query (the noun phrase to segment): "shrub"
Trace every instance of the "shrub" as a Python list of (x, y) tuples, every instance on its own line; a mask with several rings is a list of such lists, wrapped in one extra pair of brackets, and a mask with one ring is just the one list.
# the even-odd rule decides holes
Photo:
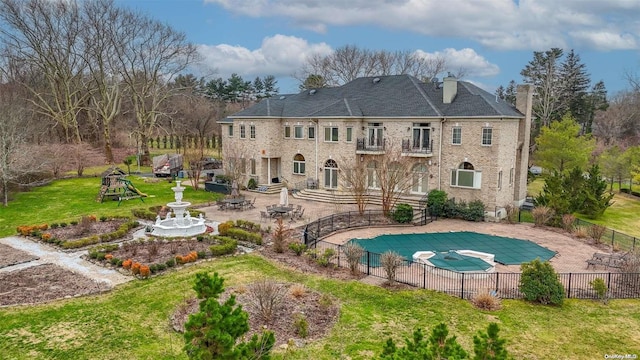
[(485, 206), (483, 202), (479, 200), (471, 201), (466, 208), (462, 210), (463, 215), (462, 216), (464, 220), (471, 221), (479, 222), (484, 220), (484, 216)]
[(41, 235), (41, 239), (46, 242), (50, 242), (49, 241), (52, 237), (53, 236), (49, 233), (44, 233)]
[(518, 208), (512, 205), (512, 204), (508, 204), (505, 206), (506, 216), (506, 220), (509, 224), (513, 224), (517, 222), (518, 217)]
[(204, 236), (200, 235), (199, 234), (196, 238), (196, 239), (198, 242), (202, 242), (204, 240)]
[(546, 224), (552, 219), (554, 215), (554, 211), (550, 208), (546, 206), (536, 206), (532, 211), (532, 215), (534, 219), (535, 226), (542, 226)]
[(270, 324), (276, 311), (282, 306), (287, 291), (286, 287), (272, 280), (266, 279), (262, 279), (248, 286), (248, 306), (256, 311), (261, 320), (265, 324)]
[(333, 305), (333, 300), (329, 294), (323, 293), (318, 301), (318, 304), (320, 308), (324, 311), (328, 311)]
[(139, 273), (142, 278), (147, 278), (150, 276), (151, 270), (150, 272), (150, 267), (145, 265), (141, 265), (139, 269)]
[(131, 265), (131, 270), (134, 275), (140, 274), (141, 263), (135, 262)]
[(397, 205), (395, 210), (392, 214), (392, 218), (399, 223), (410, 223), (413, 219), (413, 208), (410, 204), (402, 203)]
[(247, 188), (252, 190), (257, 188), (257, 183), (255, 179), (254, 178), (250, 178), (248, 182)]
[(477, 293), (472, 297), (471, 301), (474, 306), (479, 309), (493, 311), (501, 309), (501, 301), (499, 297), (489, 291), (485, 290), (486, 291), (481, 291)]
[(428, 194), (427, 205), (430, 215), (436, 217), (440, 217), (444, 216), (444, 205), (447, 200), (447, 196), (446, 192), (439, 190), (433, 189)]
[(158, 268), (158, 264), (151, 264), (149, 267), (150, 273), (153, 274), (157, 273), (159, 271)]
[(60, 227), (65, 228), (67, 225), (67, 223), (65, 222), (61, 222), (60, 225)]
[(247, 241), (258, 245), (262, 245), (262, 238), (260, 234), (250, 232), (242, 229), (236, 228), (229, 228), (223, 233), (219, 230), (220, 235), (228, 236), (236, 239), (242, 241)]
[(107, 216), (102, 216), (98, 219), (102, 222), (104, 222), (109, 219), (108, 218)]
[(293, 324), (295, 331), (295, 333), (301, 337), (302, 338), (306, 338), (308, 335), (308, 322), (304, 314), (300, 313), (296, 313), (294, 316), (294, 320)]
[(50, 226), (51, 229), (55, 229), (59, 227), (59, 224), (57, 223), (52, 223)]
[(543, 262), (537, 259), (530, 262), (521, 264), (520, 290), (523, 294), (525, 299), (529, 301), (538, 302), (542, 304), (562, 305), (565, 295), (564, 288), (555, 271), (549, 262)]
[(237, 246), (237, 241), (231, 238), (223, 236), (217, 236), (213, 238), (221, 243), (219, 244), (210, 246), (210, 250), (213, 256), (218, 256), (235, 253)]
[(591, 238), (595, 241), (596, 244), (600, 244), (603, 236), (607, 229), (607, 228), (601, 225), (597, 225), (595, 224), (587, 227), (587, 232)]
[(128, 259), (124, 261), (123, 260), (122, 267), (125, 269), (129, 270), (131, 268), (132, 264), (133, 263), (131, 259)]
[(589, 235), (588, 234), (586, 227), (582, 226), (576, 226), (573, 232), (574, 235), (578, 238), (583, 239), (581, 238), (585, 238)]
[(104, 253), (100, 252), (98, 253), (97, 254), (96, 259), (100, 261), (104, 260), (106, 259), (106, 255)]
[(218, 225), (218, 229), (219, 235), (224, 236), (226, 236), (229, 229), (231, 229), (234, 225), (233, 221), (228, 221), (224, 223)]
[(290, 287), (289, 292), (293, 297), (297, 298), (301, 298), (305, 296), (307, 292), (307, 291), (306, 287), (302, 284), (295, 284)]
[(203, 259), (207, 257), (206, 252), (207, 251), (197, 251), (197, 256), (199, 259)]
[(175, 260), (176, 259), (170, 259), (166, 261), (165, 264), (168, 268), (170, 268), (174, 267), (176, 263)]
[(404, 264), (404, 258), (396, 252), (391, 251), (387, 251), (380, 256), (380, 263), (384, 270), (389, 284), (392, 285), (395, 283), (395, 279), (397, 270), (400, 266)]
[(359, 245), (355, 243), (350, 242), (342, 246), (342, 250), (347, 260), (347, 262), (352, 273), (355, 274), (358, 272), (358, 266), (361, 260), (365, 253), (365, 250)]
[(158, 263), (160, 264), (157, 264), (157, 267), (158, 271), (162, 271), (167, 269), (167, 265), (162, 263)]
[(289, 249), (293, 251), (294, 252), (296, 256), (300, 256), (304, 253), (307, 248), (305, 244), (296, 242), (293, 242), (288, 244)]
[(119, 258), (113, 257), (108, 261), (113, 265), (118, 266), (119, 263), (121, 263), (121, 260)]
[(77, 225), (78, 225), (78, 221), (76, 220), (72, 220), (74, 221), (70, 221), (70, 224), (74, 226)]
[(596, 291), (597, 296), (599, 300), (606, 304), (608, 301), (607, 297), (608, 293), (608, 289), (606, 285), (604, 280), (601, 278), (596, 278), (589, 283), (592, 288)]
[(563, 230), (564, 228), (567, 232), (571, 233), (575, 230), (575, 225), (576, 217), (571, 214), (564, 214), (562, 217), (562, 222)]
[(284, 223), (281, 217), (277, 219), (276, 224), (273, 235), (273, 242), (274, 246), (273, 248), (276, 253), (284, 253), (285, 231)]
[(315, 260), (317, 264), (324, 267), (328, 267), (331, 263), (330, 260), (336, 255), (336, 251), (334, 249), (328, 248), (321, 253), (319, 254)]

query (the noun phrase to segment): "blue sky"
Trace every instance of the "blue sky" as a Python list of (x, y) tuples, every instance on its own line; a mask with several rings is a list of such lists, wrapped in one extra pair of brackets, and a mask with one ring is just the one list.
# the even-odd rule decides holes
[(190, 41), (197, 44), (205, 63), (197, 70), (202, 76), (227, 78), (235, 72), (247, 80), (268, 75), (276, 76), (281, 93), (296, 92), (298, 83), (291, 75), (300, 68), (306, 56), (315, 52), (328, 55), (333, 49), (352, 44), (368, 50), (416, 51), (423, 56), (443, 55), (452, 70), (463, 67), (468, 71), (464, 79), (493, 92), (498, 85), (506, 85), (512, 79), (521, 82), (520, 71), (532, 57), (533, 51), (543, 51), (553, 47), (575, 50), (591, 75), (592, 83), (603, 80), (611, 96), (627, 87), (625, 73), (640, 73), (640, 0), (373, 0), (117, 0), (121, 4), (139, 10), (185, 33)]

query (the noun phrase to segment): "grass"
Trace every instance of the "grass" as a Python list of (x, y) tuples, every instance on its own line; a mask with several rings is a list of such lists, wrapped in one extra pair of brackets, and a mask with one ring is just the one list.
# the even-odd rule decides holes
[(429, 330), (444, 321), (466, 350), (472, 350), (472, 336), (479, 330), (484, 330), (490, 321), (501, 325), (501, 335), (508, 340), (507, 348), (514, 357), (520, 359), (564, 358), (590, 359), (608, 354), (640, 354), (640, 336), (634, 329), (640, 328), (640, 315), (637, 311), (638, 300), (613, 300), (608, 305), (586, 300), (568, 300), (561, 308), (535, 305), (515, 300), (503, 301), (503, 308), (495, 312), (478, 311), (469, 302), (427, 290), (391, 291), (353, 281), (346, 282), (302, 274), (282, 268), (254, 255), (244, 255), (205, 262), (144, 281), (133, 281), (105, 294), (61, 301), (41, 305), (0, 309), (0, 354), (9, 359), (111, 359), (115, 357), (141, 359), (187, 359), (182, 350), (183, 338), (169, 328), (169, 315), (185, 298), (193, 295), (192, 284), (196, 271), (218, 272), (225, 277), (227, 286), (246, 284), (265, 276), (285, 281), (304, 283), (309, 288), (332, 295), (341, 305), (340, 318), (327, 337), (285, 354), (279, 349), (275, 359), (369, 359), (379, 354), (384, 340), (390, 336), (400, 341), (417, 327)]
[[(100, 189), (101, 177), (88, 177), (57, 180), (46, 186), (35, 188), (31, 191), (13, 194), (14, 200), (9, 203), (8, 207), (0, 207), (0, 237), (13, 235), (17, 226), (56, 222), (77, 220), (83, 215), (88, 215), (92, 214), (98, 216), (131, 215), (131, 210), (135, 208), (143, 208), (158, 205), (163, 205), (174, 200), (174, 194), (171, 188), (176, 185), (165, 180), (154, 183), (145, 183), (143, 178), (132, 176), (128, 177), (139, 190), (150, 196), (143, 199), (144, 203), (138, 199), (132, 199), (124, 201), (118, 207), (118, 201), (106, 200), (102, 203), (96, 202), (96, 197)], [(195, 191), (189, 186), (185, 186), (184, 199), (195, 205), (214, 201), (214, 194), (203, 190)], [(190, 184), (186, 180), (184, 184)]]

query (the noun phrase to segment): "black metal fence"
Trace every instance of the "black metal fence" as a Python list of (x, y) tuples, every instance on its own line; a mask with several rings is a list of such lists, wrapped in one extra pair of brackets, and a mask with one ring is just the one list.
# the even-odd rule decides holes
[[(488, 272), (484, 273), (460, 273), (434, 267), (405, 259), (395, 275), (395, 281), (420, 288), (429, 289), (468, 299), (479, 292), (486, 291), (493, 292), (503, 298), (516, 299), (524, 297), (519, 289), (521, 273)], [(316, 248), (321, 253), (326, 249), (332, 249), (336, 253), (329, 261), (339, 267), (349, 267), (342, 250), (343, 246), (326, 242), (321, 239), (337, 231), (353, 228), (397, 224), (380, 210), (368, 210), (361, 214), (355, 211), (334, 214), (307, 224), (303, 234), (304, 242), (308, 248)], [(607, 287), (609, 298), (640, 298), (640, 273), (604, 273), (558, 273), (559, 278), (564, 286), (567, 298), (594, 299), (599, 296), (589, 283), (597, 278), (603, 279)], [(386, 279), (387, 277), (380, 260), (381, 254), (366, 251), (358, 266), (358, 270), (364, 274)], [(418, 211), (420, 221), (431, 221), (425, 209), (415, 209), (414, 216)], [(611, 240), (620, 242), (626, 235), (611, 230)], [(631, 240), (624, 240), (633, 247), (636, 239), (631, 236)]]
[[(484, 273), (460, 273), (434, 267), (405, 259), (396, 272), (395, 281), (416, 287), (433, 290), (449, 294), (464, 299), (470, 299), (476, 294), (482, 292), (491, 292), (502, 298), (511, 299), (524, 298), (519, 288), (521, 273), (488, 272)], [(640, 298), (640, 273), (558, 273), (559, 278), (564, 287), (566, 298), (591, 299), (598, 299), (598, 294), (589, 283), (600, 277), (605, 283), (608, 290), (608, 297), (613, 299)], [(366, 251), (358, 266), (358, 270), (364, 274), (384, 279), (388, 279), (380, 260), (381, 254)], [(348, 268), (348, 264), (341, 245), (334, 244), (321, 240), (317, 240), (313, 244), (320, 254), (326, 249), (333, 249), (335, 255), (329, 260), (335, 266)]]
[[(606, 228), (602, 236), (598, 241), (604, 244), (610, 245), (614, 249), (622, 251), (632, 251), (636, 249), (636, 246), (640, 246), (640, 239), (630, 235), (628, 235), (612, 229)], [(519, 222), (525, 222), (532, 223), (534, 220), (530, 210), (523, 210), (519, 210), (517, 218)], [(576, 219), (574, 225), (577, 226), (588, 227), (598, 225), (581, 219)]]
[(411, 224), (399, 224), (381, 210), (365, 210), (362, 215), (357, 211), (352, 211), (334, 214), (321, 218), (306, 225), (304, 230), (303, 237), (304, 242), (307, 247), (312, 248), (316, 246), (316, 242), (320, 239), (333, 233), (342, 230), (353, 228), (369, 227), (387, 225), (412, 225), (412, 224), (423, 225), (427, 224), (431, 220), (426, 209), (414, 209), (413, 223)]

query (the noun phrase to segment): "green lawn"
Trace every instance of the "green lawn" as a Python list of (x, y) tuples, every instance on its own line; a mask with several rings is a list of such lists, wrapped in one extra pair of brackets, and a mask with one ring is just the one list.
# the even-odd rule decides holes
[(333, 295), (341, 305), (339, 320), (327, 337), (288, 354), (279, 353), (275, 359), (369, 359), (381, 351), (383, 340), (390, 336), (400, 340), (418, 327), (429, 329), (443, 321), (465, 349), (472, 350), (472, 335), (486, 327), (490, 321), (501, 324), (501, 333), (508, 341), (507, 349), (518, 359), (549, 359), (553, 358), (582, 359), (603, 358), (604, 354), (640, 354), (640, 315), (637, 300), (614, 300), (608, 305), (586, 300), (568, 300), (562, 308), (534, 305), (515, 300), (503, 301), (503, 309), (495, 312), (478, 311), (469, 302), (431, 291), (421, 290), (391, 292), (381, 288), (352, 281), (345, 282), (306, 275), (283, 269), (257, 256), (245, 255), (205, 262), (148, 280), (128, 283), (107, 294), (60, 301), (42, 305), (0, 309), (0, 354), (9, 359), (111, 359), (116, 358), (143, 359), (187, 359), (182, 351), (183, 337), (170, 329), (168, 319), (175, 307), (185, 298), (193, 295), (192, 284), (195, 272), (200, 270), (217, 271), (225, 277), (229, 286), (249, 283), (263, 276), (304, 284), (310, 288)]
[[(76, 220), (83, 215), (109, 216), (120, 215), (130, 216), (132, 209), (161, 205), (174, 200), (174, 194), (171, 188), (176, 185), (165, 180), (155, 183), (145, 183), (143, 178), (132, 176), (127, 176), (139, 190), (150, 196), (143, 199), (144, 203), (139, 199), (124, 200), (118, 207), (118, 201), (106, 200), (102, 204), (95, 201), (101, 185), (101, 177), (74, 178), (54, 181), (49, 185), (32, 189), (32, 191), (13, 194), (15, 199), (9, 203), (8, 207), (0, 207), (0, 237), (16, 234), (16, 226)], [(194, 204), (208, 203), (214, 200), (214, 194), (203, 190), (195, 191), (189, 186), (185, 186), (184, 199)]]

